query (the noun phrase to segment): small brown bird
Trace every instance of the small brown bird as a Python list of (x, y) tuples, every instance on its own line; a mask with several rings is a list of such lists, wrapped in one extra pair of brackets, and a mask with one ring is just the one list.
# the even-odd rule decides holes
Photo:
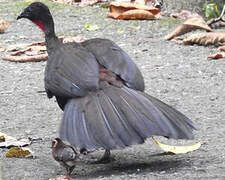
[[(61, 139), (57, 138), (54, 138), (56, 139), (52, 141), (52, 154), (54, 159), (61, 165), (65, 167), (67, 171), (67, 175), (60, 178), (61, 179), (70, 179), (71, 174), (73, 170), (75, 167), (76, 161), (78, 158), (78, 154), (74, 148), (70, 145), (65, 144)], [(58, 180), (60, 179), (58, 178), (57, 178)]]

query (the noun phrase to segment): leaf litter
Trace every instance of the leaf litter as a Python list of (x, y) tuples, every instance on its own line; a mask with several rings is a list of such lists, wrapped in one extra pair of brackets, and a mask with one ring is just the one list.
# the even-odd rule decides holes
[(113, 2), (109, 4), (109, 9), (110, 13), (106, 15), (108, 17), (116, 19), (131, 20), (136, 20), (153, 19), (159, 19), (160, 17), (160, 9), (152, 6), (148, 6), (143, 4), (134, 3), (124, 2)]
[(4, 155), (7, 157), (15, 157), (19, 158), (24, 157), (28, 157), (28, 154), (30, 158), (32, 156), (33, 152), (28, 148), (24, 148), (24, 146), (27, 146), (31, 144), (31, 140), (29, 139), (17, 139), (14, 137), (8, 135), (4, 133), (0, 132), (0, 148), (10, 148), (6, 154)]
[[(47, 50), (44, 41), (38, 41), (40, 42), (35, 42), (27, 44), (22, 44), (14, 45), (4, 49), (4, 51), (9, 52), (12, 54), (3, 56), (2, 59), (5, 60), (15, 62), (33, 62), (44, 61), (48, 59)], [(63, 43), (67, 43), (76, 42), (78, 43), (83, 41), (82, 37), (76, 36), (78, 37), (59, 37), (59, 38)]]

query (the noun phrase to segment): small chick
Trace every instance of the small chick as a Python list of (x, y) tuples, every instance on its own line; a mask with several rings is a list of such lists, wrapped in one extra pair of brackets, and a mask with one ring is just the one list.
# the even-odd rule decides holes
[(67, 171), (67, 175), (60, 178), (57, 178), (57, 180), (62, 179), (70, 179), (71, 174), (73, 170), (75, 167), (76, 161), (78, 158), (78, 154), (72, 146), (70, 145), (65, 144), (61, 139), (57, 138), (54, 138), (56, 139), (52, 141), (52, 155), (55, 160), (60, 163), (60, 165), (64, 166), (65, 167)]

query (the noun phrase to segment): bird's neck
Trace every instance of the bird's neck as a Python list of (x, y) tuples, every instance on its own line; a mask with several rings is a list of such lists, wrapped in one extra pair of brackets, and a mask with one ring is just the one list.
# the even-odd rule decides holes
[(55, 33), (54, 28), (54, 24), (53, 22), (49, 24), (43, 27), (45, 27), (45, 32), (44, 30), (45, 36), (46, 45), (48, 53), (48, 54), (53, 50), (51, 49), (57, 48), (61, 43)]
[(50, 54), (52, 50), (58, 47), (61, 43), (58, 38), (55, 34), (49, 33), (46, 32), (45, 35), (45, 40), (48, 53), (49, 54)]

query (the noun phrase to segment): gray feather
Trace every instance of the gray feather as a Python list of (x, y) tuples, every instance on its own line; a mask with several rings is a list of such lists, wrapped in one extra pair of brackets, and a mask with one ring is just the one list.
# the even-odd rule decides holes
[[(194, 127), (192, 122), (184, 115), (173, 108), (158, 100), (142, 92), (125, 87), (120, 88), (110, 85), (105, 82), (100, 85), (102, 90), (95, 92), (91, 92), (85, 97), (70, 100), (65, 107), (61, 128), (61, 136), (63, 139), (68, 141), (76, 147), (91, 149), (94, 149), (102, 147), (106, 149), (112, 149), (123, 148), (130, 145), (143, 143), (146, 138), (156, 135), (163, 136), (170, 138), (180, 139), (189, 139), (193, 137), (192, 130)], [(63, 132), (67, 129), (67, 133)]]
[(127, 86), (133, 89), (144, 91), (144, 80), (142, 75), (140, 71), (137, 66), (125, 51), (124, 51), (116, 44), (112, 41), (107, 39), (94, 38), (83, 42), (81, 43), (86, 49), (94, 55), (99, 64), (103, 65), (105, 67), (119, 76), (124, 81)]

